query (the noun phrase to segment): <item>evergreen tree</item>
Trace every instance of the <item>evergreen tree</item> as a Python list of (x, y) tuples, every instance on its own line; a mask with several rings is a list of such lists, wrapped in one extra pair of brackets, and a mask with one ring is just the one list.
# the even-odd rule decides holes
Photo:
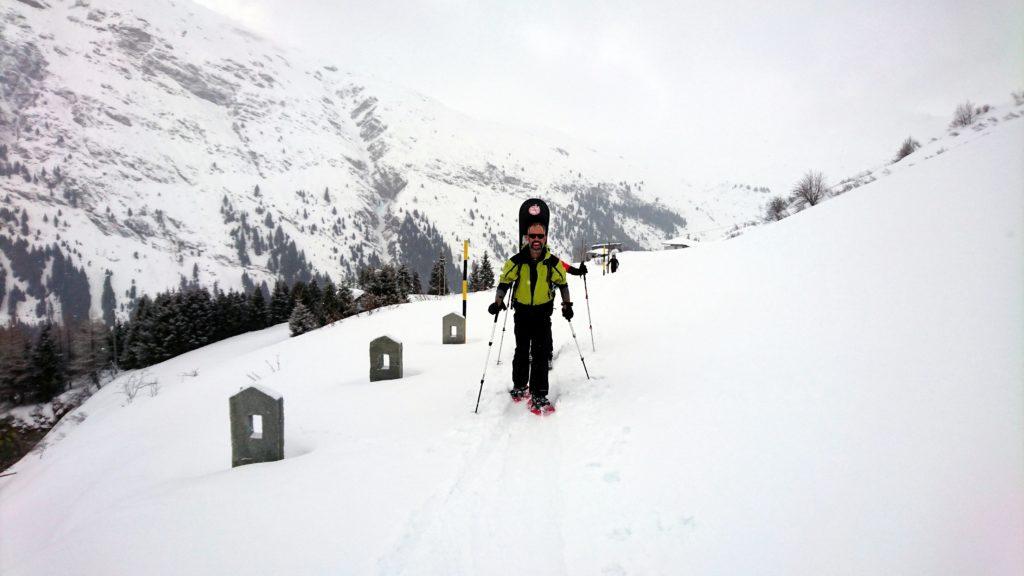
[(250, 298), (250, 310), (251, 318), (250, 325), (248, 329), (250, 331), (260, 330), (266, 328), (268, 324), (267, 320), (268, 314), (266, 302), (262, 290), (258, 288), (252, 292)]
[(234, 306), (238, 311), (238, 321), (229, 337), (245, 333), (251, 330), (256, 321), (252, 308), (252, 303), (249, 295), (244, 292), (237, 292), (233, 290), (229, 293), (229, 298)]
[(0, 418), (0, 471), (6, 470), (10, 466), (17, 462), (23, 455), (26, 449), (22, 440), (22, 435), (14, 425), (14, 419), (11, 417)]
[(70, 259), (56, 245), (46, 249), (46, 255), (50, 255), (50, 273), (45, 283), (46, 289), (58, 297), (61, 303), (61, 315), (63, 325), (68, 326), (89, 320), (89, 312), (91, 305), (90, 287), (88, 277), (83, 269), (75, 267)]
[(30, 368), (31, 378), (37, 401), (47, 402), (65, 390), (65, 377), (62, 356), (57, 344), (54, 340), (52, 332), (53, 328), (51, 324), (45, 324), (42, 329), (32, 353)]
[(412, 284), (412, 288), (410, 293), (415, 294), (423, 294), (422, 285), (420, 275), (418, 271), (414, 271), (413, 275)]
[(116, 297), (112, 287), (111, 278), (113, 273), (108, 270), (105, 277), (101, 299), (101, 306), (103, 314), (103, 320), (107, 326), (113, 326), (116, 319)]
[(306, 287), (305, 282), (301, 281), (296, 281), (292, 286), (290, 294), (290, 298), (292, 307), (296, 304), (302, 301), (303, 297)]
[(88, 321), (80, 324), (74, 332), (71, 345), (72, 355), (70, 366), (70, 373), (74, 376), (85, 376), (95, 387), (100, 385), (102, 372), (110, 366), (112, 354), (109, 344), (109, 328), (101, 321)]
[(322, 292), (321, 311), (323, 318), (323, 325), (333, 322), (340, 319), (337, 289), (329, 279), (325, 284)]
[(287, 286), (284, 281), (278, 280), (275, 284), (271, 298), (268, 313), (268, 324), (275, 325), (287, 321), (290, 316), (292, 309), (292, 303), (290, 294)]
[(242, 291), (246, 294), (250, 294), (256, 288), (254, 283), (252, 279), (245, 270), (243, 272), (241, 278), (242, 287)]
[(292, 336), (297, 336), (318, 328), (318, 324), (316, 319), (313, 315), (305, 306), (302, 302), (298, 302), (293, 309), (288, 321), (290, 330)]
[(121, 356), (119, 362), (124, 369), (133, 369), (147, 366), (148, 353), (147, 353), (149, 336), (145, 331), (145, 325), (148, 319), (151, 302), (148, 295), (143, 295), (136, 303), (129, 322), (120, 352)]
[(349, 285), (346, 283), (339, 286), (337, 290), (337, 309), (338, 319), (343, 318), (351, 314), (354, 310), (355, 304), (353, 295)]
[(374, 271), (370, 284), (366, 290), (369, 294), (373, 296), (373, 303), (374, 307), (381, 306), (386, 306), (398, 303), (402, 301), (399, 287), (397, 271), (394, 266), (390, 264), (386, 264), (379, 269)]
[(219, 293), (216, 299), (216, 304), (219, 316), (217, 326), (219, 330), (215, 341), (235, 336), (246, 331), (251, 321), (251, 315), (248, 308), (248, 302), (245, 295), (233, 290), (228, 293)]
[(488, 290), (493, 289), (495, 280), (493, 269), (487, 252), (485, 252), (480, 268), (479, 277), (479, 290)]
[(1, 263), (0, 265), (0, 303), (2, 303), (5, 297), (6, 293), (6, 281), (7, 271)]
[(468, 280), (468, 288), (470, 292), (480, 291), (480, 265), (474, 260), (470, 267), (470, 272)]
[(408, 266), (404, 263), (397, 268), (397, 283), (400, 301), (403, 302), (408, 302), (408, 298), (409, 294), (413, 293), (413, 279), (412, 274)]
[(184, 334), (183, 348), (178, 354), (204, 346), (214, 341), (217, 336), (217, 328), (213, 301), (210, 296), (210, 291), (205, 288), (194, 288), (180, 294), (182, 300), (178, 308), (178, 315), (171, 320), (176, 323), (174, 329)]
[(179, 342), (184, 336), (173, 329), (172, 319), (176, 316), (176, 312), (171, 305), (170, 296), (164, 292), (156, 295), (149, 307), (149, 311), (141, 324), (139, 337), (136, 343), (136, 354), (142, 367), (147, 366), (160, 362), (173, 356), (175, 349), (181, 347)]
[(8, 401), (17, 405), (32, 402), (33, 396), (29, 380), (29, 367), (31, 359), (32, 343), (27, 328), (20, 324), (13, 324), (7, 328), (0, 328), (0, 402)]
[(364, 291), (368, 290), (374, 280), (375, 271), (373, 268), (366, 266), (359, 267), (357, 274), (357, 286)]
[(301, 295), (301, 301), (307, 309), (317, 320), (318, 326), (323, 324), (322, 301), (322, 293), (316, 280), (313, 280), (306, 284), (304, 290)]
[(432, 268), (429, 286), (428, 290), (430, 294), (439, 295), (444, 295), (448, 294), (447, 272), (447, 263), (443, 250), (439, 255), (439, 259), (434, 264)]

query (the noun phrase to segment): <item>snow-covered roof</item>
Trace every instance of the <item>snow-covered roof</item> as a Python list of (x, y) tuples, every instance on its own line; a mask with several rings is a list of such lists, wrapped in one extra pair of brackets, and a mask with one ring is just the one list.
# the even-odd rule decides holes
[(239, 393), (243, 392), (248, 389), (254, 389), (270, 397), (275, 400), (279, 400), (283, 398), (282, 394), (268, 387), (259, 385), (250, 385), (243, 389)]
[(595, 258), (611, 257), (617, 255), (622, 251), (618, 248), (613, 248), (606, 251), (603, 249), (589, 250), (587, 253), (588, 256)]
[(692, 239), (684, 237), (678, 237), (669, 240), (663, 241), (662, 244), (666, 246), (685, 246), (690, 247), (694, 246), (698, 244), (698, 242)]

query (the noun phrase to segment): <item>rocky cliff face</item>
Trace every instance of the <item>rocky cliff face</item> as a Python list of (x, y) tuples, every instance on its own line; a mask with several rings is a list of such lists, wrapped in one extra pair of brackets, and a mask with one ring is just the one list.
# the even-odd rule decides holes
[[(619, 158), (606, 157), (585, 147), (474, 121), (429, 99), (387, 83), (346, 73), (337, 65), (294, 55), (189, 2), (172, 0), (23, 0), (0, 6), (0, 206), (7, 216), (0, 219), (0, 277), (4, 281), (0, 320), (16, 315), (24, 321), (65, 313), (70, 300), (50, 287), (56, 262), (89, 286), (85, 315), (100, 316), (100, 287), (108, 274), (122, 312), (133, 295), (175, 287), (183, 277), (226, 287), (240, 287), (243, 271), (257, 283), (279, 277), (304, 280), (319, 272), (337, 280), (352, 275), (361, 266), (394, 259), (406, 261), (425, 278), (432, 261), (443, 253), (450, 263), (466, 238), (477, 258), (486, 250), (499, 260), (513, 248), (518, 204), (532, 195), (546, 198), (554, 209), (553, 248), (570, 257), (580, 244), (609, 240), (644, 249), (683, 231), (686, 221), (644, 189), (643, 175)], [(68, 280), (80, 293), (82, 281)]]

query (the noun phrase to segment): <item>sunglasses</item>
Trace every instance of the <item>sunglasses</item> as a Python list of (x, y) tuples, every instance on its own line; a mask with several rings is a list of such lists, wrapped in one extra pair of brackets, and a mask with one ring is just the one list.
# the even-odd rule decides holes
[(545, 234), (528, 234), (527, 236), (531, 239), (541, 239), (545, 238)]

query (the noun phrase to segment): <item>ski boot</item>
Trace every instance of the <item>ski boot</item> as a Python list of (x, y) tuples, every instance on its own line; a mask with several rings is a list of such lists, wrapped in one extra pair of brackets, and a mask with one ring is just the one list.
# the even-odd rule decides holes
[(527, 387), (518, 388), (514, 387), (510, 392), (510, 395), (513, 402), (518, 403), (523, 401), (529, 399), (529, 393)]
[(530, 411), (535, 414), (544, 416), (554, 412), (555, 408), (545, 396), (533, 396), (530, 401), (529, 406)]

